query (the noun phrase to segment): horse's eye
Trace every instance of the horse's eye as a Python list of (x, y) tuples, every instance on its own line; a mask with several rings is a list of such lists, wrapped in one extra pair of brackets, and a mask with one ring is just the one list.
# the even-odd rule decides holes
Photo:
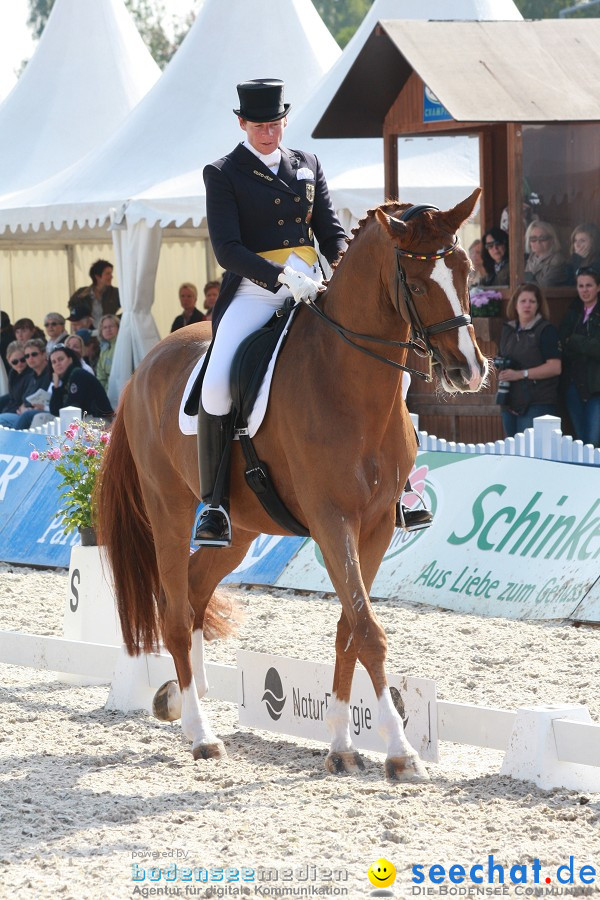
[(419, 285), (415, 283), (409, 283), (409, 288), (412, 294), (420, 295), (424, 293), (424, 292), (423, 288)]

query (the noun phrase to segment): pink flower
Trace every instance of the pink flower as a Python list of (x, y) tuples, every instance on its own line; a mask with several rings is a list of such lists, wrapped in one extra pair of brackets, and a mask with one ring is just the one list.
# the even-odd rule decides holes
[(70, 439), (74, 439), (77, 436), (78, 430), (77, 426), (73, 425), (72, 425), (67, 428), (65, 432), (65, 436)]
[(110, 441), (110, 434), (108, 433), (101, 433), (99, 440), (103, 443), (107, 445)]
[(33, 450), (30, 454), (30, 460), (31, 460), (35, 461), (39, 459), (40, 455), (38, 451), (37, 450)]
[(95, 457), (99, 455), (97, 450), (95, 448), (91, 447), (87, 447), (86, 449), (85, 447), (85, 452), (86, 456), (91, 457)]
[(47, 455), (48, 459), (56, 460), (60, 459), (62, 455), (60, 449), (56, 448), (47, 451)]

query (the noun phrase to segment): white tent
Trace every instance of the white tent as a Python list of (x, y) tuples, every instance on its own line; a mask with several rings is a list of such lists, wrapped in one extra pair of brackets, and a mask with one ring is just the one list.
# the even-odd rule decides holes
[[(78, 164), (33, 189), (0, 198), (0, 228), (56, 228), (105, 222), (111, 205), (121, 209), (122, 230), (114, 232), (124, 313), (110, 384), (110, 396), (115, 399), (131, 371), (157, 337), (149, 311), (153, 298), (147, 271), (142, 270), (137, 253), (142, 253), (151, 272), (157, 267), (150, 251), (158, 254), (160, 228), (169, 225), (200, 224), (206, 215), (202, 166), (231, 149), (242, 136), (231, 110), (237, 105), (236, 82), (255, 77), (282, 77), (286, 82), (286, 97), (293, 104), (286, 144), (315, 150), (322, 159), (338, 211), (346, 210), (345, 223), (383, 200), (382, 142), (377, 140), (314, 141), (309, 135), (378, 18), (521, 18), (511, 0), (423, 0), (417, 14), (410, 0), (376, 0), (361, 28), (342, 55), (309, 0), (206, 0), (193, 27), (166, 72), (114, 136)], [(442, 154), (405, 153), (405, 180), (411, 187), (411, 201), (422, 199), (418, 191), (430, 184), (433, 171), (441, 171), (440, 188), (455, 185), (455, 196), (466, 193), (478, 179), (475, 155), (467, 145), (458, 147), (450, 167)], [(296, 100), (302, 97), (312, 98), (300, 107)]]
[[(310, 0), (205, 0), (188, 35), (159, 81), (115, 134), (93, 151), (83, 161), (32, 189), (0, 197), (0, 228), (61, 228), (63, 224), (96, 225), (108, 220), (110, 206), (119, 206), (131, 197), (172, 179), (181, 186), (187, 202), (185, 217), (198, 225), (204, 217), (204, 202), (200, 209), (194, 198), (203, 194), (202, 167), (234, 147), (243, 135), (231, 110), (237, 106), (236, 83), (253, 77), (279, 77), (284, 79), (288, 97), (301, 97), (313, 91), (323, 75), (342, 53)], [(61, 0), (75, 4), (81, 0)]]
[(35, 185), (76, 162), (116, 130), (131, 110), (158, 79), (161, 72), (145, 46), (122, 0), (56, 0), (38, 47), (18, 82), (0, 107), (0, 193), (4, 194)]
[[(160, 76), (160, 70), (150, 55), (126, 9), (122, 0), (56, 0), (40, 42), (19, 80), (0, 106), (0, 194), (26, 190), (75, 163), (116, 130), (134, 107)], [(4, 385), (4, 372), (0, 370), (0, 391)]]

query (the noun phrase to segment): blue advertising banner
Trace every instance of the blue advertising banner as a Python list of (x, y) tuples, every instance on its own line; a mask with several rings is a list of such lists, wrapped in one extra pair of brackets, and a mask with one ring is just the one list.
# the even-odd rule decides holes
[(42, 435), (1, 429), (0, 434), (0, 561), (57, 567), (68, 567), (71, 547), (80, 543), (80, 538), (77, 533), (66, 536), (56, 515), (60, 503), (58, 486), (60, 477), (49, 462), (29, 460), (32, 449), (40, 451), (47, 449), (47, 439)]
[(223, 583), (272, 585), (282, 573), (287, 565), (308, 539), (301, 537), (272, 536), (263, 534), (257, 537), (252, 543), (249, 550), (241, 564), (223, 580)]

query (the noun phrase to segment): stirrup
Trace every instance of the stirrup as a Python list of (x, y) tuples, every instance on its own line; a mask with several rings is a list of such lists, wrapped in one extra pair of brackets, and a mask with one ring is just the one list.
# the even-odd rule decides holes
[[(433, 515), (426, 505), (422, 494), (412, 488), (410, 492), (416, 495), (422, 506), (422, 508), (414, 510), (410, 510), (403, 505), (401, 497), (396, 506), (396, 516), (395, 527), (400, 528), (407, 532), (413, 532), (423, 530), (429, 527), (433, 524)], [(405, 491), (403, 495), (409, 492)]]
[(202, 546), (219, 547), (226, 547), (231, 545), (232, 536), (230, 516), (227, 510), (222, 506), (214, 507), (207, 505), (202, 511), (199, 517), (191, 544), (195, 549)]

